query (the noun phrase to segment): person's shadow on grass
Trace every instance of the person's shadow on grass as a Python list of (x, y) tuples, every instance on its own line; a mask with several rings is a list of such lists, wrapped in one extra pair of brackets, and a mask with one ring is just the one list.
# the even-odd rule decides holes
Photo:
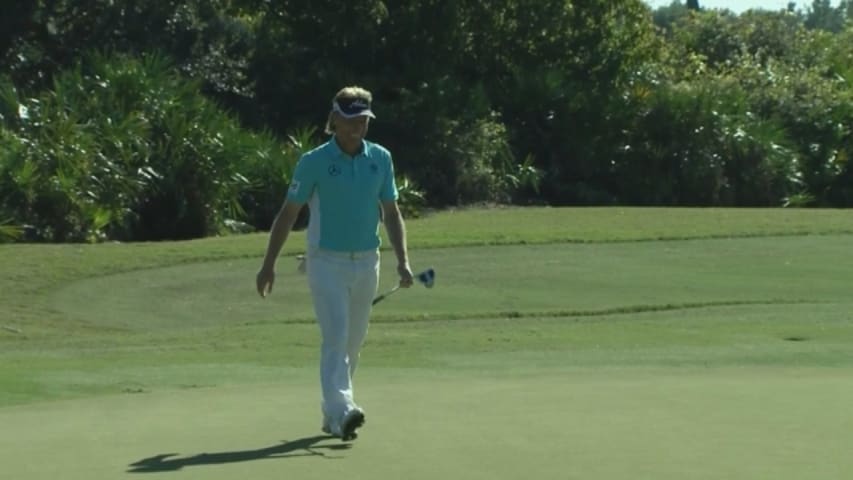
[(319, 441), (336, 438), (323, 435), (303, 438), (292, 441), (284, 441), (280, 444), (260, 449), (211, 453), (202, 453), (187, 457), (177, 457), (177, 453), (160, 454), (140, 460), (129, 465), (128, 473), (153, 473), (171, 471), (177, 471), (189, 466), (224, 464), (257, 460), (271, 458), (283, 458), (307, 456), (313, 456), (326, 457), (326, 452), (351, 449), (352, 444), (344, 443), (325, 445), (316, 445)]

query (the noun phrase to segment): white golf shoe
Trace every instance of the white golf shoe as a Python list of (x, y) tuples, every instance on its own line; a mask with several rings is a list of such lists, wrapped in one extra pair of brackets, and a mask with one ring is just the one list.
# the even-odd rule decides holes
[(354, 408), (345, 414), (340, 427), (341, 428), (340, 437), (343, 441), (355, 440), (358, 436), (356, 432), (357, 429), (362, 427), (366, 421), (364, 412), (359, 408)]
[(345, 441), (355, 440), (358, 436), (356, 430), (364, 425), (365, 421), (364, 411), (359, 408), (355, 408), (346, 413), (341, 422), (339, 429), (334, 428), (331, 423), (330, 419), (324, 418), (321, 428), (322, 433), (340, 438)]

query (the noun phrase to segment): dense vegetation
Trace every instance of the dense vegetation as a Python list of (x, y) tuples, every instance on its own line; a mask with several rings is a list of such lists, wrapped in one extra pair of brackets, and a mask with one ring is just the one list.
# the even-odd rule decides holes
[(405, 206), (410, 209), (487, 202), (564, 205), (853, 206), (853, 2), (816, 0), (804, 10), (729, 12), (676, 3), (653, 11), (640, 0), (351, 1), (173, 0), (16, 0), (5, 5), (0, 34), (0, 237), (55, 241), (133, 240), (195, 237), (268, 226), (283, 197), (294, 164), (300, 153), (323, 140), (320, 131), (332, 94), (345, 84), (360, 84), (374, 91), (379, 120), (372, 124), (371, 137), (393, 151)]

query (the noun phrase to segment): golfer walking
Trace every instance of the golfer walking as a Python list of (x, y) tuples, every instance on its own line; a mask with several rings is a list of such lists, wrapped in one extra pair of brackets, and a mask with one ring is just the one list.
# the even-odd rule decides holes
[(326, 133), (332, 136), (328, 142), (303, 155), (298, 162), (285, 201), (272, 226), (265, 257), (256, 278), (258, 294), (264, 297), (271, 292), (275, 277), (275, 263), (303, 205), (308, 204), (310, 216), (307, 232), (307, 272), (315, 312), (322, 336), (320, 368), (321, 372), (323, 431), (346, 440), (356, 439), (356, 432), (365, 422), (365, 412), (355, 403), (352, 379), (358, 362), (360, 350), (367, 333), (372, 300), (377, 291), (379, 272), (379, 238), (380, 208), (384, 214), (384, 223), (396, 257), (401, 287), (409, 288), (414, 279), (408, 260), (404, 222), (398, 207), (393, 165), (390, 153), (380, 145), (365, 140), (370, 119), (375, 117), (371, 110), (372, 93), (360, 87), (346, 87), (335, 95), (326, 125)]

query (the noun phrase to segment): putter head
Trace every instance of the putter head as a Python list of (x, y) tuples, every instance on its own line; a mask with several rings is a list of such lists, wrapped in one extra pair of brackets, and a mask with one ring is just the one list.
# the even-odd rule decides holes
[(434, 268), (430, 268), (416, 275), (417, 280), (427, 288), (432, 288), (434, 284), (435, 276)]

